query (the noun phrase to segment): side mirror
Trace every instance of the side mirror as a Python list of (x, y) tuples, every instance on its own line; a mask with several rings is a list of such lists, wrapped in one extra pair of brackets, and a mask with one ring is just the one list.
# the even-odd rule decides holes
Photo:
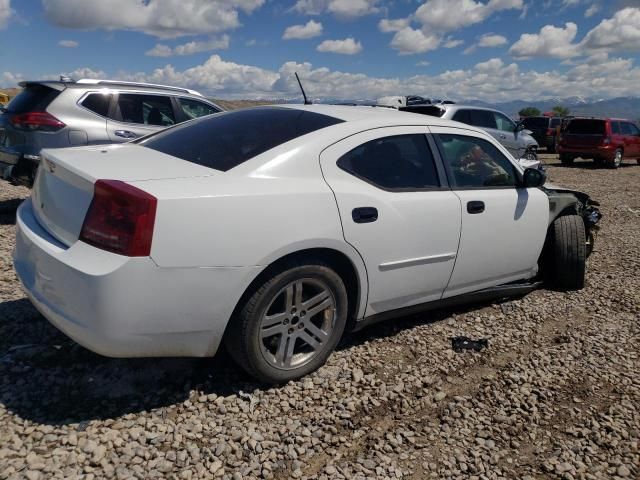
[(523, 179), (522, 184), (524, 188), (536, 188), (540, 187), (544, 185), (546, 181), (546, 174), (542, 171), (538, 169), (534, 168), (526, 168), (523, 175)]
[(524, 123), (520, 122), (518, 122), (515, 127), (515, 132), (519, 132), (525, 129)]

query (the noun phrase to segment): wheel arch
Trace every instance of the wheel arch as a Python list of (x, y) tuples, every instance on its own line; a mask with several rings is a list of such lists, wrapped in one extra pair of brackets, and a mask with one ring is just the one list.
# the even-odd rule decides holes
[(270, 256), (267, 261), (263, 262), (264, 267), (245, 289), (236, 304), (225, 330), (225, 334), (239, 311), (251, 295), (269, 278), (290, 266), (297, 263), (301, 265), (316, 261), (320, 261), (332, 267), (341, 278), (345, 284), (348, 300), (348, 317), (347, 330), (354, 325), (356, 319), (363, 317), (366, 306), (368, 291), (368, 282), (365, 265), (356, 250), (349, 251), (348, 244), (344, 247), (335, 245), (327, 246), (323, 246), (298, 248), (288, 252), (277, 252)]

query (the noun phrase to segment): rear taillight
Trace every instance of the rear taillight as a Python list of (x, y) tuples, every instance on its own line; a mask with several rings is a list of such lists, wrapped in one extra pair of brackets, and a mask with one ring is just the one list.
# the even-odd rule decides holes
[(157, 198), (133, 186), (117, 180), (98, 180), (94, 187), (94, 195), (83, 224), (80, 236), (80, 240), (101, 249), (126, 256), (137, 257), (150, 255), (157, 204)]
[(547, 130), (547, 134), (548, 136), (552, 136), (555, 132), (555, 129), (553, 128), (548, 128)]
[(10, 123), (15, 127), (19, 129), (37, 131), (56, 131), (65, 127), (66, 125), (55, 117), (47, 112), (29, 112), (25, 113), (17, 114), (11, 118)]

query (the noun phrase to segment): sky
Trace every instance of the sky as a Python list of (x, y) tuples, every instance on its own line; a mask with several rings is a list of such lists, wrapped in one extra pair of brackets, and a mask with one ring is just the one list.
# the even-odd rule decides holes
[(388, 95), (419, 95), (435, 98), (484, 100), (490, 102), (583, 96), (596, 99), (639, 95), (640, 77), (640, 0), (179, 0), (0, 0), (0, 87), (10, 87), (25, 79), (57, 78), (61, 74), (78, 78), (101, 78), (151, 82), (189, 87), (216, 98), (293, 98), (300, 94), (293, 72), (299, 74), (310, 98), (373, 99)]

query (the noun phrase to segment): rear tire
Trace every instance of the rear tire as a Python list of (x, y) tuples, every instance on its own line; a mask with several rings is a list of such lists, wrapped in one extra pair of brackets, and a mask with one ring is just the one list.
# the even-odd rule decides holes
[(616, 169), (617, 169), (622, 165), (623, 159), (623, 150), (621, 149), (617, 149), (615, 153), (615, 155), (613, 161), (608, 164), (609, 168)]
[(552, 275), (551, 280), (556, 287), (563, 290), (578, 290), (583, 288), (585, 283), (586, 259), (587, 250), (585, 226), (581, 217), (577, 215), (568, 215), (557, 218), (553, 223), (553, 236)]
[(286, 266), (284, 270), (268, 278), (255, 289), (229, 326), (225, 339), (226, 348), (237, 364), (258, 381), (269, 384), (281, 384), (309, 374), (324, 364), (339, 342), (346, 324), (348, 307), (346, 288), (341, 278), (330, 266), (318, 261), (311, 261), (307, 265), (293, 264)]
[(560, 154), (560, 160), (563, 165), (569, 165), (573, 164), (574, 158), (566, 154)]

